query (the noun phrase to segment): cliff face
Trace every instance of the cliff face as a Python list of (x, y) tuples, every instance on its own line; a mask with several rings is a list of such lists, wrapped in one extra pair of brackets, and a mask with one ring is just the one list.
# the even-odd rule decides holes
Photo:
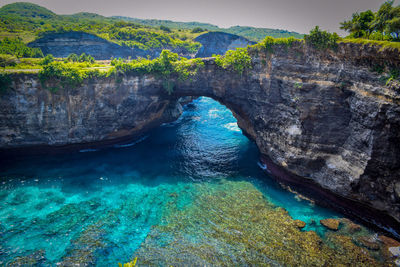
[[(66, 32), (64, 33), (59, 33), (49, 34), (28, 44), (28, 46), (33, 47), (40, 48), (45, 55), (50, 54), (56, 57), (67, 57), (72, 53), (79, 55), (83, 53), (89, 54), (98, 60), (107, 60), (113, 57), (116, 58), (126, 58), (130, 57), (132, 58), (152, 56), (150, 57), (158, 57), (162, 50), (163, 49), (156, 49), (146, 50), (135, 48), (131, 48), (113, 43), (94, 35), (82, 32)], [(184, 57), (193, 57), (190, 53), (184, 49), (180, 48), (170, 48), (170, 50)]]
[(226, 51), (234, 49), (241, 47), (246, 47), (250, 45), (254, 44), (254, 42), (250, 41), (243, 37), (236, 35), (227, 33), (219, 32), (210, 32), (201, 35), (196, 38), (195, 37), (195, 41), (201, 43), (202, 46), (197, 53), (195, 57), (210, 57), (214, 54), (221, 55), (225, 54)]
[(155, 87), (156, 80), (152, 77), (132, 77), (118, 82), (114, 79), (98, 80), (92, 80), (77, 89), (63, 89), (56, 93), (52, 93), (42, 88), (40, 83), (35, 75), (22, 75), (14, 80), (14, 91), (1, 99), (0, 132), (1, 148), (14, 148), (22, 146), (57, 146), (87, 143), (103, 141), (105, 143), (135, 136), (152, 127), (157, 126), (164, 122), (176, 120), (181, 115), (181, 108), (177, 100), (168, 100), (163, 98), (159, 88)]
[(179, 98), (185, 96), (209, 96), (226, 105), (234, 114), (245, 133), (256, 142), (262, 155), (290, 173), (313, 181), (334, 193), (366, 204), (389, 213), (400, 222), (400, 98), (399, 89), (395, 83), (387, 86), (380, 80), (381, 75), (370, 71), (371, 67), (384, 62), (395, 67), (400, 66), (399, 51), (382, 51), (375, 47), (366, 47), (354, 44), (340, 44), (337, 51), (318, 51), (300, 43), (288, 48), (276, 46), (273, 54), (263, 51), (251, 51), (254, 67), (242, 75), (218, 67), (212, 58), (204, 59), (205, 67), (191, 81), (177, 82), (172, 95), (166, 94), (162, 86), (162, 81), (150, 76), (141, 77), (127, 76), (120, 82), (111, 78), (86, 81), (79, 89), (65, 89), (53, 94), (43, 89), (35, 76), (21, 75), (15, 78), (14, 89), (0, 98), (0, 145), (2, 149), (38, 145), (60, 145), (93, 142), (111, 142), (137, 134), (147, 129), (176, 118), (180, 112)]
[(91, 34), (80, 32), (67, 32), (65, 33), (60, 33), (50, 34), (28, 44), (31, 47), (40, 48), (44, 54), (51, 54), (56, 57), (66, 57), (72, 53), (78, 54), (79, 55), (83, 53), (90, 54), (96, 59), (101, 60), (106, 59), (110, 59), (112, 56), (117, 58), (120, 57), (126, 58), (130, 56), (135, 58), (134, 53), (141, 55), (144, 51), (134, 51), (127, 47), (123, 47)]
[[(51, 54), (56, 57), (67, 57), (72, 53), (79, 55), (83, 53), (91, 55), (98, 60), (106, 60), (112, 58), (127, 58), (148, 57), (158, 57), (163, 49), (156, 49), (146, 50), (135, 48), (133, 49), (110, 42), (94, 35), (82, 32), (66, 32), (60, 33), (49, 34), (28, 44), (31, 47), (40, 48), (44, 54)], [(195, 41), (203, 44), (195, 56), (182, 48), (169, 48), (171, 51), (188, 58), (197, 57), (208, 57), (214, 54), (223, 54), (228, 50), (240, 47), (244, 47), (255, 43), (236, 35), (220, 32), (210, 32), (197, 37)]]

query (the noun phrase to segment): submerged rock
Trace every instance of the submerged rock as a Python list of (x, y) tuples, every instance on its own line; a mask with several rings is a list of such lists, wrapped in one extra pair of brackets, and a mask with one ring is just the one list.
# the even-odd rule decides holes
[(377, 240), (373, 237), (369, 236), (361, 236), (357, 238), (357, 240), (360, 244), (368, 249), (373, 250), (378, 250), (380, 249), (380, 245)]
[(339, 224), (340, 224), (339, 220), (330, 218), (328, 219), (320, 220), (320, 223), (327, 228), (331, 230), (335, 230), (335, 231), (339, 229)]
[(353, 234), (362, 230), (362, 227), (358, 224), (357, 224), (346, 218), (343, 218), (339, 221), (343, 224), (343, 228), (350, 233)]
[(45, 251), (43, 250), (38, 250), (26, 256), (19, 256), (14, 259), (10, 262), (8, 262), (5, 266), (11, 266), (15, 267), (26, 266), (42, 266), (43, 263), (44, 265), (45, 259)]
[(306, 223), (300, 220), (296, 220), (293, 222), (295, 222), (297, 227), (301, 229), (305, 227), (306, 225)]
[(391, 247), (395, 247), (400, 246), (400, 242), (394, 239), (383, 235), (379, 235), (378, 238), (385, 246)]

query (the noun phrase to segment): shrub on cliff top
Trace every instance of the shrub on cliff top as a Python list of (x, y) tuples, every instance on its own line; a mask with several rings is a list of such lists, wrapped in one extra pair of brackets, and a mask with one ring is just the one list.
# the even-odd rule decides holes
[(267, 36), (264, 40), (257, 44), (255, 46), (259, 48), (263, 48), (267, 50), (268, 52), (272, 53), (274, 52), (273, 47), (273, 46), (278, 45), (283, 45), (287, 48), (291, 46), (293, 43), (297, 41), (300, 42), (301, 40), (293, 37), (283, 38), (274, 38), (270, 36)]
[[(75, 87), (81, 84), (83, 80), (88, 78), (100, 76), (101, 74), (98, 70), (88, 69), (83, 68), (78, 66), (71, 63), (56, 62), (52, 62), (42, 67), (43, 69), (39, 71), (38, 76), (42, 84), (46, 88), (52, 88), (52, 92), (57, 90), (53, 88), (59, 89), (58, 85), (61, 85), (63, 87), (68, 86)], [(56, 86), (49, 86), (49, 83), (56, 85)]]
[(248, 53), (247, 48), (238, 48), (235, 50), (228, 50), (224, 56), (218, 55), (214, 55), (212, 56), (216, 57), (215, 61), (217, 65), (225, 69), (231, 68), (240, 74), (241, 74), (247, 69), (249, 69), (253, 66), (251, 65), (252, 61), (250, 56)]
[(7, 68), (5, 67), (14, 66), (17, 64), (17, 58), (11, 55), (4, 54), (0, 54), (0, 67)]
[(172, 93), (173, 87), (172, 79), (173, 80), (177, 79), (183, 81), (196, 74), (199, 68), (203, 67), (205, 63), (200, 59), (187, 59), (179, 56), (179, 55), (168, 50), (163, 50), (158, 58), (152, 60), (148, 58), (147, 59), (141, 58), (128, 63), (121, 60), (114, 60), (113, 62), (114, 68), (113, 73), (122, 73), (145, 74), (152, 74), (161, 77), (163, 80), (164, 87), (169, 94)]
[(311, 30), (309, 35), (305, 35), (304, 40), (305, 38), (306, 44), (307, 43), (318, 49), (329, 49), (327, 48), (333, 49), (337, 48), (337, 41), (341, 38), (335, 33), (328, 33), (330, 32), (320, 30), (319, 26), (316, 26), (315, 28)]

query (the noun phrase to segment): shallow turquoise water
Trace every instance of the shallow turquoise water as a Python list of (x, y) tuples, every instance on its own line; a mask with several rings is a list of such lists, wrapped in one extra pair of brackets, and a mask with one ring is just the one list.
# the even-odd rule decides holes
[(2, 162), (0, 169), (1, 180), (0, 203), (0, 266), (16, 257), (36, 253), (44, 265), (52, 265), (62, 262), (67, 263), (79, 258), (100, 266), (115, 266), (117, 262), (126, 262), (131, 259), (154, 225), (162, 224), (165, 215), (190, 205), (198, 192), (196, 185), (217, 183), (222, 180), (246, 181), (255, 185), (269, 201), (286, 209), (294, 219), (299, 219), (307, 223), (305, 230), (315, 230), (322, 236), (325, 230), (318, 223), (320, 219), (338, 216), (338, 214), (314, 205), (281, 188), (258, 167), (258, 152), (256, 146), (242, 134), (229, 110), (209, 98), (200, 98), (187, 107), (184, 113), (178, 121), (161, 126), (139, 139), (127, 144), (99, 150), (82, 150), (76, 153), (65, 155), (32, 157), (19, 161)]

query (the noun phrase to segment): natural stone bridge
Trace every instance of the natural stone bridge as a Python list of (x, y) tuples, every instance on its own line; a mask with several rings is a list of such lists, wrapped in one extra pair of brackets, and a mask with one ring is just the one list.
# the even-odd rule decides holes
[(242, 75), (218, 67), (212, 58), (204, 59), (205, 65), (192, 80), (176, 83), (173, 94), (168, 95), (162, 85), (162, 80), (151, 76), (124, 76), (121, 82), (113, 78), (104, 78), (87, 81), (78, 89), (65, 88), (54, 94), (42, 88), (35, 74), (16, 75), (13, 89), (0, 98), (0, 146), (6, 153), (31, 147), (67, 148), (76, 146), (83, 147), (96, 146), (123, 141), (138, 135), (151, 128), (178, 118), (181, 112), (180, 103), (185, 96), (206, 96), (218, 100), (232, 111), (244, 133), (255, 141), (264, 159), (274, 173), (284, 177), (293, 175), (308, 185), (310, 180), (339, 196), (364, 204), (352, 210), (366, 213), (372, 207), (390, 215), (392, 227), (398, 227), (400, 219), (400, 99), (396, 82), (387, 85), (379, 78), (383, 75), (370, 71), (374, 66), (386, 64), (398, 68), (400, 64), (400, 56), (397, 50), (381, 50), (377, 47), (363, 46), (356, 44), (340, 44), (337, 51), (318, 51), (301, 43), (297, 43), (289, 49), (279, 46), (274, 47), (274, 54), (252, 50), (253, 68)]

